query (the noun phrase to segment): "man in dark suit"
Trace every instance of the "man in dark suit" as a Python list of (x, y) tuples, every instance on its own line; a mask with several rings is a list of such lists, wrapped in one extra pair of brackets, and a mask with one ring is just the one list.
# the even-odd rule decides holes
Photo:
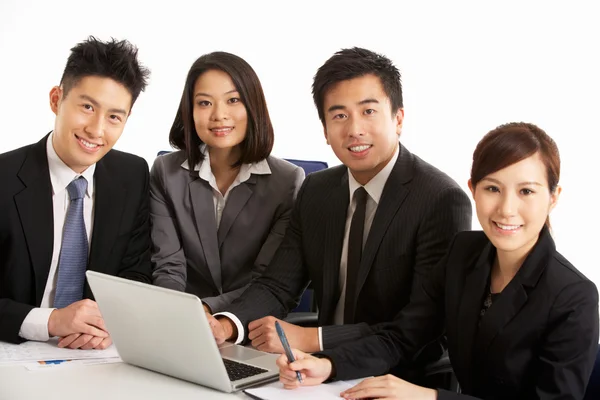
[(411, 153), (399, 143), (404, 113), (399, 72), (389, 59), (365, 49), (354, 48), (339, 51), (318, 70), (313, 83), (313, 96), (324, 130), (326, 140), (343, 165), (308, 175), (299, 192), (288, 229), (281, 245), (267, 269), (227, 310), (210, 320), (217, 342), (230, 339), (240, 342), (247, 337), (260, 350), (281, 352), (282, 348), (273, 326), (275, 318), (284, 318), (293, 307), (307, 285), (311, 280), (319, 310), (319, 328), (305, 328), (282, 322), (291, 346), (310, 352), (329, 348), (370, 334), (380, 329), (404, 307), (421, 280), (442, 257), (455, 233), (471, 228), (471, 206), (468, 197), (451, 178)]
[(91, 37), (72, 48), (59, 86), (53, 87), (50, 92), (50, 106), (56, 116), (54, 130), (37, 143), (0, 155), (0, 311), (0, 340), (16, 343), (26, 340), (43, 341), (55, 336), (60, 337), (59, 346), (84, 349), (108, 347), (112, 342), (85, 279), (86, 269), (146, 282), (151, 280), (148, 197), (148, 165), (143, 159), (111, 149), (120, 137), (135, 100), (146, 85), (149, 71), (138, 63), (136, 48), (126, 41), (101, 42)]

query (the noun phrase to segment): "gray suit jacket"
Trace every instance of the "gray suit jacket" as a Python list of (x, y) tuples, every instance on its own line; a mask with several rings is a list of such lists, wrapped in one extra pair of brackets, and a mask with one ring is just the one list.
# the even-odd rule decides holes
[(304, 178), (304, 170), (286, 161), (272, 157), (266, 158), (271, 170), (271, 175), (251, 175), (249, 180), (232, 189), (223, 212), (219, 230), (216, 226), (212, 189), (208, 183), (198, 177), (198, 171), (192, 177), (189, 171), (181, 166), (185, 159), (185, 154), (179, 151), (158, 157), (155, 161), (150, 174), (150, 205), (152, 228), (152, 243), (153, 280), (156, 285), (195, 294), (215, 312), (222, 311), (228, 304), (242, 293), (253, 279), (261, 275), (280, 244), (286, 231), (295, 197)]
[(405, 307), (416, 288), (420, 288), (422, 279), (443, 257), (455, 233), (471, 229), (471, 204), (466, 194), (450, 177), (409, 152), (405, 147), (401, 146), (397, 161), (385, 185), (362, 255), (356, 292), (349, 295), (355, 303), (355, 324), (332, 325), (335, 307), (339, 298), (339, 271), (345, 225), (349, 200), (348, 169), (343, 165), (310, 174), (305, 180), (299, 193), (285, 238), (265, 273), (252, 284), (227, 310), (237, 316), (245, 327), (245, 334), (249, 322), (268, 315), (283, 319), (295, 304), (304, 289), (311, 280), (319, 310), (319, 324), (323, 326), (322, 337), (325, 349), (369, 335), (385, 326)]

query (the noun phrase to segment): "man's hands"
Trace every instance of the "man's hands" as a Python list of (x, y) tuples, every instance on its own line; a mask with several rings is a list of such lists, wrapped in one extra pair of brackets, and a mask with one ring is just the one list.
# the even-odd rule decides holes
[(206, 316), (208, 320), (210, 326), (215, 340), (219, 345), (228, 340), (238, 335), (237, 329), (233, 321), (228, 318), (224, 316), (219, 316), (216, 318), (208, 312), (206, 312)]
[(254, 348), (262, 351), (274, 353), (283, 353), (284, 351), (281, 342), (275, 328), (275, 321), (278, 321), (285, 333), (291, 347), (299, 349), (305, 352), (316, 352), (320, 350), (318, 334), (318, 328), (307, 328), (301, 327), (279, 320), (271, 315), (251, 322), (248, 326), (249, 331), (248, 338)]
[(300, 371), (303, 381), (302, 386), (311, 386), (320, 384), (330, 377), (332, 370), (332, 364), (330, 360), (325, 358), (317, 358), (296, 349), (292, 349), (296, 361), (289, 363), (287, 357), (284, 353), (277, 359), (276, 363), (280, 370), (280, 380), (286, 389), (293, 389), (299, 387), (300, 384), (297, 378), (296, 371)]
[(88, 350), (93, 349), (102, 350), (107, 348), (113, 343), (110, 337), (103, 338), (90, 335), (86, 334), (75, 334), (75, 333), (62, 338), (58, 341), (58, 347), (62, 348), (67, 347), (74, 349), (78, 348), (84, 350)]
[(101, 314), (96, 302), (86, 299), (74, 303), (66, 307), (52, 311), (48, 323), (48, 332), (51, 337), (56, 336), (61, 337), (58, 346), (61, 347), (89, 349), (103, 349), (108, 347), (112, 342), (106, 328)]
[[(291, 347), (297, 348), (307, 352), (315, 352), (320, 350), (318, 334), (318, 328), (304, 328), (279, 320), (276, 318), (269, 316), (251, 322), (248, 326), (248, 337), (252, 342), (252, 346), (258, 350), (275, 353), (283, 353), (283, 348), (275, 328), (275, 321), (279, 321), (286, 334)], [(236, 325), (231, 319), (223, 315), (219, 315), (215, 318), (205, 306), (206, 316), (216, 342), (220, 345), (227, 340), (237, 338), (238, 334)]]

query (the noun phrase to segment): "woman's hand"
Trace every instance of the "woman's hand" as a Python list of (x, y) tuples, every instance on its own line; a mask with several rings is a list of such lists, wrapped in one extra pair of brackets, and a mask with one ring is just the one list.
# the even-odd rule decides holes
[(401, 400), (437, 400), (437, 391), (412, 384), (392, 375), (379, 376), (381, 377), (367, 378), (355, 386), (339, 394), (346, 399), (378, 399)]

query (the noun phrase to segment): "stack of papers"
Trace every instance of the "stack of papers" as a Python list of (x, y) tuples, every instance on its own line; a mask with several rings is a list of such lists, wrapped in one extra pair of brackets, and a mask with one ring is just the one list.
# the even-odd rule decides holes
[(121, 360), (117, 351), (114, 345), (104, 350), (86, 350), (62, 348), (57, 347), (58, 339), (53, 339), (47, 342), (40, 342), (30, 341), (19, 344), (13, 344), (0, 342), (0, 366), (19, 364), (24, 364), (29, 369), (47, 368), (52, 366), (69, 364), (73, 365), (78, 364), (84, 364), (88, 365), (93, 364), (120, 362)]

